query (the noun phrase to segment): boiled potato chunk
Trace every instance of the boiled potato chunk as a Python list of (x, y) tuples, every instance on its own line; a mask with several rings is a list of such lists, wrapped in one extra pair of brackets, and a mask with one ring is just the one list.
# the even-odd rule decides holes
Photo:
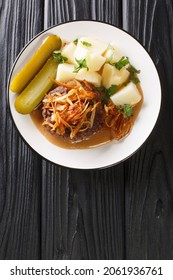
[(122, 57), (123, 56), (119, 49), (118, 48), (114, 43), (111, 43), (108, 47), (105, 53), (104, 54), (104, 58), (105, 56), (106, 60), (112, 63), (118, 62)]
[(76, 77), (76, 73), (73, 73), (74, 69), (74, 65), (66, 63), (62, 64), (59, 64), (57, 70), (56, 80), (57, 80), (64, 83), (64, 82), (68, 82), (67, 81), (75, 78)]
[(61, 52), (62, 56), (69, 58), (68, 59), (68, 63), (76, 64), (74, 63), (76, 63), (74, 55), (74, 53), (76, 49), (76, 45), (72, 42), (68, 43), (70, 44), (65, 45), (65, 46), (62, 50), (62, 54)]
[(99, 71), (105, 62), (106, 58), (105, 58), (102, 56), (96, 53), (89, 53), (86, 59), (87, 65), (90, 71)]
[(141, 99), (141, 96), (136, 86), (133, 82), (130, 82), (129, 84), (121, 89), (116, 93), (110, 97), (112, 101), (115, 105), (122, 105), (127, 104), (134, 105), (138, 103)]
[[(84, 47), (80, 45), (79, 44), (76, 48), (76, 49), (74, 53), (74, 58), (76, 58), (78, 60), (84, 59), (88, 56), (89, 52), (89, 50)], [(76, 60), (75, 63), (77, 63)]]
[[(74, 54), (74, 56), (77, 60), (86, 59), (86, 63), (90, 71), (99, 71), (103, 64), (104, 64), (106, 60), (107, 59), (98, 53), (93, 52), (88, 50), (85, 48), (81, 46), (78, 46), (75, 51)], [(75, 63), (77, 63), (76, 60)]]
[(77, 80), (81, 81), (85, 80), (90, 83), (94, 85), (96, 87), (100, 87), (101, 83), (101, 75), (96, 72), (92, 72), (85, 70), (87, 69), (82, 69), (77, 73), (76, 78)]
[(112, 84), (119, 85), (127, 81), (128, 78), (130, 74), (128, 70), (124, 67), (120, 70), (116, 69), (115, 66), (109, 65), (111, 64), (106, 63), (103, 68), (102, 77), (102, 84), (105, 88), (109, 88)]
[[(78, 46), (81, 46), (90, 51), (93, 52), (97, 53), (101, 55), (104, 53), (107, 47), (107, 44), (104, 43), (95, 39), (96, 38), (88, 37), (81, 37), (78, 43), (77, 47), (78, 49)], [(91, 46), (87, 46), (86, 47), (85, 42), (91, 44)]]

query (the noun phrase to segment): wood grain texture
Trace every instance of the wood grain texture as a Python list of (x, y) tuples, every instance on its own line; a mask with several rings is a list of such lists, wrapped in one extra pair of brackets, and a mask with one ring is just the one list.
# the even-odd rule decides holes
[[(173, 40), (171, 35), (173, 31), (173, 24), (172, 20), (173, 14), (173, 2), (171, 1), (142, 1), (129, 1), (123, 0), (123, 27), (140, 40), (149, 52), (156, 65), (161, 78), (162, 94), (162, 107), (158, 122), (153, 132), (141, 150), (128, 161), (125, 163), (126, 169), (126, 228), (127, 232), (126, 239), (126, 259), (173, 259), (173, 179), (172, 173), (173, 155), (173, 113), (172, 109), (173, 99), (172, 91), (173, 85), (172, 81), (173, 69), (172, 52)], [(152, 93), (152, 84), (151, 86), (151, 95)]]
[[(171, 0), (130, 0), (29, 0), (10, 0), (8, 1), (0, 1), (0, 47), (1, 51), (0, 78), (1, 93), (0, 98), (0, 110), (1, 114), (0, 123), (1, 130), (0, 143), (0, 259), (173, 259), (173, 177), (172, 173), (173, 159), (173, 112), (172, 108), (173, 100), (172, 90), (173, 86), (173, 64), (172, 60), (173, 54), (173, 4)], [(125, 162), (113, 167), (101, 170), (89, 170), (85, 171), (67, 168), (56, 165), (44, 160), (29, 148), (19, 135), (9, 115), (7, 99), (7, 84), (9, 72), (16, 57), (24, 45), (34, 36), (44, 29), (58, 23), (79, 19), (91, 19), (105, 21), (124, 28), (139, 40), (146, 48), (156, 64), (161, 79), (162, 91), (162, 107), (158, 122), (150, 137), (139, 151)]]
[[(102, 171), (91, 171), (71, 170), (64, 168), (56, 167), (46, 163), (45, 168), (45, 173), (43, 191), (42, 225), (44, 225), (44, 230), (42, 227), (42, 257), (50, 259), (122, 259), (124, 256), (124, 196), (123, 190), (124, 178), (123, 170), (121, 165), (116, 168), (112, 168)], [(52, 179), (50, 183), (50, 175)]]
[(83, 1), (79, 0), (45, 0), (44, 19), (44, 29), (55, 24), (61, 23), (66, 21), (86, 19), (97, 20), (108, 22), (116, 25), (121, 27), (122, 15), (122, 4), (121, 0), (115, 0), (117, 1), (109, 0), (87, 0)]
[(40, 7), (40, 1), (25, 1), (26, 5), (23, 5), (23, 1), (2, 1), (1, 6), (1, 13), (0, 22), (1, 30), (0, 34), (1, 64), (1, 73), (0, 77), (1, 91), (1, 95), (0, 110), (1, 114), (0, 123), (1, 130), (0, 145), (0, 231), (0, 259), (34, 259), (40, 257), (40, 204), (39, 197), (41, 182), (41, 178), (40, 174), (41, 168), (41, 160), (22, 140), (13, 124), (8, 110), (7, 97), (7, 84), (9, 72), (16, 57), (23, 46), (36, 34), (42, 29), (41, 25), (42, 11)]

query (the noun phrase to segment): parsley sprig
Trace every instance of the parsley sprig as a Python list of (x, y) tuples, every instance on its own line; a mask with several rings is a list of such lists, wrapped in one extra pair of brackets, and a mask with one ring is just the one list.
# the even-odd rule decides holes
[(138, 77), (137, 78), (137, 74), (141, 73), (140, 72), (140, 70), (137, 70), (130, 62), (128, 57), (123, 56), (119, 61), (115, 63), (111, 63), (111, 61), (108, 61), (109, 65), (110, 63), (111, 65), (116, 67), (116, 69), (120, 70), (124, 67), (129, 64), (129, 67), (127, 69), (130, 73), (130, 80), (135, 84), (139, 83), (140, 81)]
[(129, 64), (129, 60), (128, 57), (123, 56), (118, 62), (114, 63), (114, 66), (119, 70), (120, 70), (125, 66)]
[(89, 69), (87, 65), (86, 58), (82, 59), (79, 59), (79, 60), (75, 58), (75, 59), (78, 64), (79, 65), (74, 67), (74, 71), (72, 72), (77, 73), (78, 73), (80, 69), (85, 68), (86, 68), (88, 72)]
[(72, 42), (76, 45), (78, 44), (78, 38), (77, 38)]
[[(111, 87), (107, 89), (106, 88), (102, 86), (103, 87), (98, 87), (97, 90), (102, 93), (103, 93), (103, 96), (102, 101), (106, 104), (107, 104), (111, 96), (115, 94), (117, 92), (118, 88), (118, 86), (116, 85), (111, 85)], [(132, 116), (134, 111), (133, 107), (129, 104), (126, 104), (122, 105), (117, 105), (117, 109), (119, 113), (121, 110), (124, 114), (124, 117), (130, 117)]]
[(97, 88), (98, 91), (103, 93), (104, 94), (102, 99), (104, 103), (108, 103), (109, 100), (112, 95), (115, 94), (118, 88), (118, 86), (116, 85), (110, 85), (112, 86), (107, 89), (105, 87), (101, 87)]
[(53, 58), (60, 64), (64, 63), (69, 59), (66, 57), (62, 56), (61, 51), (59, 50), (55, 50), (52, 54)]
[(122, 111), (124, 112), (124, 116), (127, 117), (131, 117), (133, 115), (133, 111), (134, 111), (132, 106), (129, 104), (126, 104), (122, 105), (118, 105), (117, 108), (119, 112)]
[(138, 77), (137, 78), (137, 74), (141, 73), (140, 72), (140, 70), (138, 70), (133, 66), (130, 64), (130, 69), (129, 67), (130, 75), (130, 80), (135, 84), (139, 83), (140, 81)]
[(87, 47), (91, 47), (92, 45), (92, 44), (86, 41), (81, 41), (82, 44)]

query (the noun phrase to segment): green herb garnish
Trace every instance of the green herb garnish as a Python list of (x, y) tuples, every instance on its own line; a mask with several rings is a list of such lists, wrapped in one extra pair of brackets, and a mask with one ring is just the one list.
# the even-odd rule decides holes
[(97, 90), (103, 93), (104, 93), (104, 95), (102, 99), (104, 103), (108, 103), (109, 100), (112, 95), (116, 93), (118, 86), (116, 85), (111, 85), (111, 87), (107, 89), (103, 87), (97, 88)]
[(129, 117), (133, 115), (133, 109), (131, 105), (129, 104), (124, 104), (124, 113), (126, 117)]
[(111, 85), (111, 87), (107, 89), (107, 94), (108, 92), (109, 96), (111, 96), (115, 93), (117, 89), (117, 85)]
[(124, 111), (123, 112), (125, 117), (131, 117), (133, 115), (133, 111), (134, 111), (132, 106), (129, 104), (125, 104), (123, 105), (117, 105), (117, 108), (118, 112)]
[(62, 56), (61, 51), (59, 50), (55, 50), (52, 55), (55, 60), (60, 64), (64, 63), (69, 59), (66, 57)]
[(78, 38), (77, 38), (72, 42), (76, 45), (78, 44)]
[(123, 110), (123, 106), (121, 105), (117, 105), (117, 109), (119, 113), (121, 110)]
[(78, 73), (80, 69), (85, 68), (86, 68), (88, 72), (89, 69), (86, 62), (86, 58), (82, 59), (79, 60), (75, 58), (75, 59), (78, 64), (79, 65), (74, 67), (74, 71), (72, 72), (77, 73)]
[(133, 83), (136, 84), (140, 82), (139, 78), (134, 76), (130, 76), (132, 77), (130, 78)]
[(103, 86), (99, 87), (97, 87), (97, 89), (99, 92), (106, 93), (107, 89)]
[(134, 66), (130, 64), (129, 73), (130, 71), (130, 80), (135, 84), (139, 83), (140, 81), (138, 77), (137, 76), (138, 73), (140, 73), (140, 70), (137, 70)]
[(140, 70), (137, 70), (134, 66), (130, 64), (131, 72), (136, 73), (140, 73)]
[(128, 57), (123, 56), (118, 62), (114, 63), (114, 66), (119, 70), (120, 70), (125, 66), (128, 64), (129, 64), (129, 60)]
[(112, 65), (113, 66), (114, 66), (119, 70), (120, 70), (125, 66), (129, 64), (129, 67), (127, 69), (130, 73), (130, 80), (135, 84), (139, 83), (140, 81), (138, 77), (137, 76), (138, 73), (140, 73), (140, 70), (137, 70), (130, 62), (128, 57), (123, 56), (119, 61), (115, 63), (111, 63), (111, 56), (107, 62), (108, 63)]
[(85, 41), (81, 41), (82, 44), (87, 47), (91, 47), (93, 45), (90, 43)]

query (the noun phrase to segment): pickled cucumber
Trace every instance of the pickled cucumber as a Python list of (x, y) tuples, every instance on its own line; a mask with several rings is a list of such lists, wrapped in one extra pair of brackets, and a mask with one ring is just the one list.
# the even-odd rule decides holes
[(10, 90), (14, 92), (19, 93), (23, 90), (34, 77), (46, 62), (51, 55), (54, 50), (57, 50), (61, 48), (61, 38), (56, 35), (51, 35), (47, 37), (47, 38), (40, 47), (37, 51), (27, 63), (21, 71), (16, 75), (11, 83), (10, 88)]
[(17, 111), (22, 114), (28, 114), (32, 112), (37, 106), (41, 101), (46, 93), (50, 90), (53, 84), (52, 79), (51, 81), (50, 77), (54, 79), (55, 79), (58, 65), (58, 62), (53, 59), (54, 58), (49, 58), (48, 60), (43, 67), (39, 72), (23, 91), (17, 97), (14, 104)]

